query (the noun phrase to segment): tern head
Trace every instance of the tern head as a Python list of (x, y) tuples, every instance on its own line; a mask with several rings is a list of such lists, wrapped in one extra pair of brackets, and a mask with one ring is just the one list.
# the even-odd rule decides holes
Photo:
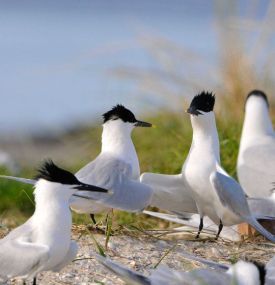
[(242, 135), (241, 145), (249, 144), (253, 142), (253, 140), (257, 139), (263, 136), (273, 136), (274, 134), (272, 122), (269, 111), (269, 103), (267, 97), (265, 93), (259, 90), (252, 90), (248, 95), (246, 99), (245, 108), (245, 112)]
[(266, 95), (263, 91), (259, 90), (254, 90), (250, 92), (249, 92), (246, 99), (245, 106), (245, 110), (247, 110), (249, 108), (254, 108), (254, 106), (259, 106), (256, 108), (260, 108), (261, 105), (264, 109), (269, 108), (269, 103), (268, 99)]
[(130, 110), (126, 108), (122, 105), (118, 104), (119, 105), (114, 106), (111, 110), (103, 114), (104, 124), (105, 125), (109, 125), (120, 128), (128, 130), (131, 132), (132, 129), (136, 127), (152, 127), (152, 124), (143, 121), (137, 120), (135, 116)]
[(265, 283), (261, 283), (262, 278), (265, 278), (262, 270), (262, 268), (260, 272), (259, 269), (258, 265), (248, 262), (242, 261), (238, 261), (237, 263), (231, 266), (227, 273), (232, 276), (232, 278), (237, 281), (236, 282), (237, 284), (244, 285), (248, 284), (255, 285), (263, 284)]
[(50, 160), (44, 162), (42, 166), (38, 169), (38, 173), (36, 177), (37, 181), (36, 186), (36, 191), (39, 186), (45, 186), (51, 189), (56, 189), (56, 192), (65, 192), (69, 196), (73, 194), (79, 190), (81, 191), (100, 192), (107, 193), (108, 190), (95, 186), (83, 183), (76, 178), (74, 174), (57, 166)]
[(210, 92), (208, 92), (202, 91), (202, 92), (195, 96), (191, 102), (190, 106), (187, 110), (188, 113), (194, 116), (196, 116), (203, 115), (207, 113), (212, 112), (215, 104), (215, 95)]
[(193, 139), (198, 136), (195, 134), (201, 134), (210, 135), (214, 138), (217, 152), (218, 152), (218, 142), (216, 124), (215, 119), (215, 115), (213, 111), (215, 103), (215, 95), (210, 92), (203, 91), (195, 96), (191, 102), (190, 106), (187, 111), (191, 116), (191, 123), (193, 131)]

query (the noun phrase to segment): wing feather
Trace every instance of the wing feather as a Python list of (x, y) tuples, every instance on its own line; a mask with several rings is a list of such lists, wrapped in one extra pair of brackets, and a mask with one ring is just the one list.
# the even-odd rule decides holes
[(31, 243), (23, 240), (10, 239), (6, 239), (5, 242), (1, 242), (0, 247), (0, 277), (4, 279), (9, 279), (14, 277), (18, 277), (31, 276), (36, 274), (49, 257), (48, 254), (48, 247), (38, 244)]
[[(152, 189), (148, 186), (133, 179), (131, 179), (132, 175), (132, 169), (130, 164), (106, 154), (101, 154), (98, 158), (76, 173), (76, 176), (80, 181), (102, 187), (110, 190), (114, 193), (110, 195), (89, 192), (88, 196), (96, 201), (96, 204), (91, 201), (87, 201), (91, 206), (91, 208), (102, 205), (112, 208), (116, 208), (129, 211), (141, 211), (151, 203), (152, 193)], [(77, 209), (77, 205), (81, 198), (74, 198), (73, 207)], [(79, 191), (78, 194), (87, 196), (86, 192)]]
[(156, 206), (160, 209), (169, 211), (173, 212), (182, 213), (188, 212), (189, 213), (197, 213), (197, 208), (194, 199), (193, 199), (188, 187), (185, 184), (183, 179), (182, 174), (176, 175), (171, 175), (148, 173), (143, 173), (140, 178), (140, 181), (151, 187), (153, 189), (152, 206)]
[(275, 151), (275, 139), (272, 143), (268, 144), (259, 145), (250, 147), (244, 151), (241, 155), (242, 162), (238, 166), (238, 177), (241, 184), (244, 188), (245, 192), (250, 196), (255, 197), (268, 197), (272, 188), (272, 182), (274, 182)]

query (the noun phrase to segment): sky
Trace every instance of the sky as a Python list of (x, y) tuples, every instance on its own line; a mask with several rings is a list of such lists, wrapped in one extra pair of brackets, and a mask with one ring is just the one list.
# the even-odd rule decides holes
[[(131, 1), (127, 0), (108, 1), (98, 0), (46, 0), (26, 0), (8, 1), (0, 0), (0, 130), (0, 134), (12, 133), (16, 134), (50, 130), (59, 130), (83, 121), (100, 120), (100, 115), (117, 103), (123, 103), (135, 112), (153, 110), (143, 96), (132, 96), (134, 86), (129, 82), (115, 78), (110, 72), (114, 67), (129, 66), (150, 68), (154, 63), (138, 39), (142, 36), (156, 35), (200, 53), (212, 59), (214, 65), (217, 52), (217, 35), (215, 27), (215, 9), (216, 1), (193, 0), (160, 0), (156, 1), (148, 0)], [(255, 16), (260, 17), (264, 14), (269, 1), (262, 1)], [(244, 13), (250, 1), (240, 1), (239, 14)], [(166, 103), (160, 101), (154, 103), (156, 109)]]

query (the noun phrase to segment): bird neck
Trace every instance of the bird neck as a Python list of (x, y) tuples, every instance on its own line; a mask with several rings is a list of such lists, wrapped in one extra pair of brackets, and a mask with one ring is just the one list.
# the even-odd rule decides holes
[(267, 103), (261, 98), (253, 97), (248, 99), (245, 109), (245, 115), (242, 133), (242, 140), (253, 140), (258, 137), (268, 135), (273, 135), (273, 128), (271, 120)]
[(109, 153), (118, 158), (130, 164), (132, 168), (134, 178), (138, 178), (140, 174), (139, 162), (137, 155), (136, 150), (131, 137), (131, 129), (124, 126), (122, 127), (119, 125), (114, 125), (103, 124), (102, 142), (102, 146), (101, 153)]
[(191, 145), (192, 151), (202, 152), (206, 154), (214, 154), (215, 159), (219, 162), (220, 160), (219, 141), (214, 112), (209, 112), (202, 115), (196, 116), (191, 116), (191, 122), (193, 130), (192, 147)]
[(61, 185), (56, 183), (52, 183), (44, 180), (41, 180), (36, 183), (34, 192), (35, 198), (35, 210), (33, 218), (38, 220), (40, 224), (44, 224), (45, 226), (48, 224), (54, 224), (61, 220), (63, 225), (70, 225), (71, 221), (71, 215), (69, 207), (69, 200), (71, 196), (70, 190), (66, 189), (60, 189)]

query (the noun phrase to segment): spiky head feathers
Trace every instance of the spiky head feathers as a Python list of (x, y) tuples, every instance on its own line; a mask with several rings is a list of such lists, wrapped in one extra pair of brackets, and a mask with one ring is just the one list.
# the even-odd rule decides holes
[(207, 92), (203, 91), (194, 97), (192, 101), (188, 110), (189, 113), (195, 115), (203, 114), (198, 111), (209, 112), (213, 111), (215, 103), (215, 95), (210, 92)]
[(107, 121), (120, 119), (124, 122), (134, 123), (137, 122), (137, 121), (134, 114), (129, 110), (122, 105), (118, 104), (119, 105), (114, 106), (111, 110), (103, 114), (103, 119), (105, 124)]
[(43, 165), (38, 169), (38, 173), (36, 177), (35, 177), (37, 180), (42, 179), (52, 182), (53, 182), (70, 185), (74, 185), (79, 184), (79, 182), (75, 176), (70, 172), (60, 168), (54, 164), (52, 160), (48, 160), (43, 163)]

